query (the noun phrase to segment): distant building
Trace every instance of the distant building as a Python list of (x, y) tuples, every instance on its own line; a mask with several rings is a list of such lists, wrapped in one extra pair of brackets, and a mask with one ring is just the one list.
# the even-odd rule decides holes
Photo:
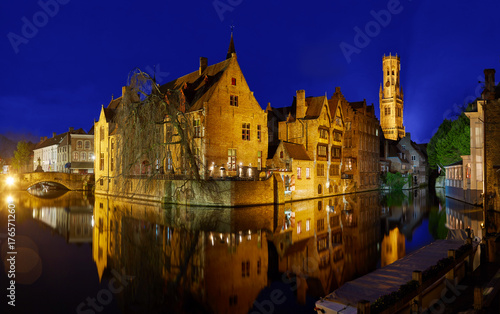
[[(37, 169), (38, 165), (46, 172), (64, 172), (93, 173), (93, 161), (92, 156), (87, 155), (92, 153), (93, 134), (88, 134), (82, 129), (75, 130), (71, 127), (69, 131), (58, 135), (54, 132), (52, 138), (42, 137), (39, 143), (35, 145), (33, 152), (33, 171)], [(83, 165), (74, 164), (77, 168), (70, 167), (73, 160), (80, 162), (87, 162)], [(78, 160), (73, 159), (72, 156), (76, 156), (78, 152)], [(85, 156), (85, 161), (80, 159)], [(71, 144), (71, 138), (75, 139)]]
[(87, 133), (81, 128), (75, 131), (72, 127), (65, 134), (58, 147), (58, 151), (57, 172), (64, 172), (85, 174), (94, 172), (94, 127)]
[(409, 170), (412, 176), (412, 180), (413, 186), (418, 186), (421, 184), (427, 184), (428, 181), (427, 174), (428, 165), (426, 152), (423, 146), (419, 145), (412, 141), (410, 133), (406, 133), (405, 137), (399, 140), (399, 145), (404, 153), (404, 155), (408, 161), (410, 169)]
[(404, 104), (403, 100), (404, 96), (402, 87), (400, 84), (400, 71), (401, 69), (399, 56), (387, 56), (383, 55), (383, 82), (380, 87), (379, 97), (380, 109), (380, 122), (385, 138), (392, 140), (397, 140), (405, 136), (405, 128), (403, 124), (403, 114)]

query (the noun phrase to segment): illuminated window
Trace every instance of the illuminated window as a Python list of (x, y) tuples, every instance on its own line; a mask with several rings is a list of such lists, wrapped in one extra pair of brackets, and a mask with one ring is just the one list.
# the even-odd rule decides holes
[(238, 105), (238, 96), (232, 95), (230, 97), (230, 105), (233, 106), (237, 107)]
[(310, 169), (308, 166), (306, 169), (306, 178), (309, 179), (310, 177)]
[(77, 149), (82, 149), (83, 147), (83, 142), (80, 140), (78, 140), (77, 143)]
[(331, 152), (332, 158), (337, 158), (337, 159), (341, 157), (341, 147), (339, 147), (333, 146)]
[(87, 156), (85, 152), (81, 152), (81, 160), (84, 161), (87, 159)]
[(326, 145), (318, 145), (317, 147), (317, 151), (318, 157), (327, 157), (327, 153), (328, 149)]
[[(317, 176), (319, 176), (320, 177), (325, 175), (324, 166), (324, 164), (318, 164), (317, 167)], [(321, 194), (320, 192), (319, 194)]]
[(306, 231), (309, 231), (310, 229), (310, 219), (307, 219), (306, 222)]
[(79, 159), (79, 153), (78, 152), (74, 152), (73, 155), (73, 161), (78, 161)]
[(342, 138), (342, 133), (338, 132), (334, 132), (333, 135), (333, 140), (337, 142), (341, 142)]
[(297, 234), (300, 234), (301, 232), (301, 222), (300, 220), (297, 224)]
[(236, 149), (228, 149), (228, 170), (236, 170)]
[(297, 169), (297, 178), (300, 179), (301, 179), (301, 169), (299, 166)]
[(328, 139), (328, 130), (324, 129), (319, 129), (319, 137), (323, 139)]
[(193, 123), (194, 127), (194, 137), (197, 138), (201, 137), (201, 128), (200, 119), (195, 119)]
[(260, 141), (261, 141), (261, 125), (257, 125), (257, 140)]
[(242, 126), (242, 139), (245, 140), (249, 141), (250, 139), (250, 124), (248, 123), (243, 123)]

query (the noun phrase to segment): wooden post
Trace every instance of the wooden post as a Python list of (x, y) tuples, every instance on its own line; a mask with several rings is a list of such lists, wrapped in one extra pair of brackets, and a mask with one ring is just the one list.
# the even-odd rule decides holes
[(481, 287), (475, 287), (474, 290), (474, 309), (477, 310), (481, 310), (483, 306), (483, 288)]
[[(455, 267), (454, 267), (447, 273), (446, 274), (446, 279), (450, 281), (454, 286), (455, 284)], [(448, 251), (448, 257), (452, 257), (455, 259), (456, 257), (455, 250), (451, 249), (449, 250)]]
[(418, 295), (414, 297), (411, 301), (410, 308), (411, 306), (411, 313), (420, 313), (422, 308), (422, 302), (421, 287), (423, 282), (422, 281), (422, 272), (418, 270), (412, 272), (412, 280), (416, 280), (419, 284), (418, 291), (419, 291)]
[(357, 313), (360, 314), (370, 314), (370, 302), (366, 300), (362, 300), (357, 303)]

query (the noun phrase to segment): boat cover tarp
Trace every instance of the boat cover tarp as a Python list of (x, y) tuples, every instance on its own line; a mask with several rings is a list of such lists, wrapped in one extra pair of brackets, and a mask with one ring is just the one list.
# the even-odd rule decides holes
[(326, 296), (325, 299), (340, 302), (347, 305), (356, 305), (358, 301), (365, 300), (373, 302), (381, 296), (398, 290), (400, 286), (406, 283), (412, 279), (412, 272), (416, 270), (423, 271), (429, 267), (436, 264), (438, 260), (446, 258), (449, 249), (457, 249), (464, 244), (464, 240), (438, 240), (398, 260), (393, 263), (354, 280), (346, 283), (338, 289)]

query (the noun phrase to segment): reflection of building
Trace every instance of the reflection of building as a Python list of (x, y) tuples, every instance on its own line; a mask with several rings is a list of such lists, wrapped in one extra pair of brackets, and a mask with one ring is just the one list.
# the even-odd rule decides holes
[(483, 222), (483, 213), (482, 208), (478, 207), (455, 200), (451, 198), (446, 198), (446, 227), (449, 229), (459, 229), (464, 230), (470, 227), (473, 231), (474, 237), (479, 237), (481, 240), (483, 236), (481, 225)]
[[(174, 207), (166, 211), (157, 204), (137, 204), (97, 197), (94, 212), (93, 257), (97, 267), (100, 279), (107, 273), (106, 269), (124, 269), (124, 272), (137, 278), (125, 291), (122, 301), (126, 309), (131, 304), (145, 304), (144, 313), (157, 306), (166, 306), (170, 309), (174, 306), (195, 306), (184, 302), (196, 303), (216, 313), (246, 313), (252, 306), (260, 291), (267, 285), (268, 259), (267, 237), (265, 232), (248, 227), (269, 227), (270, 217), (260, 217), (267, 219), (262, 225), (251, 218), (268, 210), (263, 208), (253, 209), (239, 208), (237, 216), (232, 209), (210, 209), (193, 211), (186, 207), (178, 208)], [(171, 304), (147, 304), (153, 300), (163, 300), (167, 303), (177, 297), (181, 297)], [(185, 308), (179, 308), (177, 312), (186, 312)], [(186, 292), (178, 295), (181, 290)]]
[(400, 233), (399, 228), (395, 228), (390, 230), (388, 235), (384, 235), (380, 249), (381, 251), (381, 268), (392, 263), (405, 256), (405, 239), (404, 235)]
[(53, 207), (43, 207), (39, 208), (33, 208), (33, 218), (42, 222), (54, 230), (66, 239), (68, 243), (90, 243), (92, 240), (92, 216), (91, 209), (88, 207), (67, 208)]
[(319, 291), (327, 292), (336, 288), (354, 277), (368, 272), (376, 268), (378, 257), (377, 244), (380, 240), (380, 206), (378, 202), (378, 192), (369, 192), (353, 195), (335, 196), (318, 200), (299, 201), (284, 205), (291, 212), (289, 227), (284, 229), (279, 235), (275, 235), (274, 240), (279, 256), (279, 268), (280, 272), (292, 273), (303, 278), (307, 278), (308, 293), (313, 293)]
[(403, 111), (404, 107), (403, 100), (403, 90), (400, 84), (400, 57), (396, 56), (383, 56), (383, 82), (380, 87), (380, 121), (383, 132), (386, 139), (397, 140), (405, 136), (405, 129), (403, 125)]

